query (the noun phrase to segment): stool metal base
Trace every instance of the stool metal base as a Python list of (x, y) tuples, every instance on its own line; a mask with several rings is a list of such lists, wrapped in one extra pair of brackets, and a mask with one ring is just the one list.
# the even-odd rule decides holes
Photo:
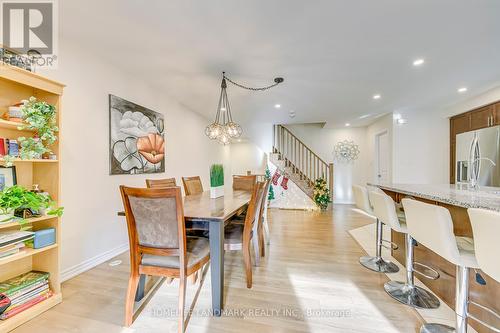
[(359, 261), (361, 265), (373, 271), (381, 273), (394, 273), (399, 271), (399, 267), (395, 264), (391, 262), (383, 260), (385, 259), (378, 257), (363, 256), (365, 257), (360, 257)]
[(384, 288), (387, 293), (396, 300), (402, 303), (416, 308), (429, 309), (434, 309), (440, 307), (440, 302), (438, 298), (431, 293), (422, 288), (415, 286), (411, 286), (405, 283), (396, 281), (390, 281), (384, 284)]
[(454, 333), (456, 332), (455, 328), (442, 324), (430, 323), (423, 325), (420, 329), (420, 333)]

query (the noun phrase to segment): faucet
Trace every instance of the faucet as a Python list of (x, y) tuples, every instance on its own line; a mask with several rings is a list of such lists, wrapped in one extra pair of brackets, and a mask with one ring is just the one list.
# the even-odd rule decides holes
[(481, 157), (473, 159), (470, 162), (471, 171), (470, 180), (470, 184), (472, 188), (477, 189), (478, 187), (478, 182), (480, 171), (480, 164), (479, 164), (476, 169), (476, 162), (483, 160), (489, 161), (492, 165), (492, 166), (496, 166), (495, 162), (489, 158), (484, 157)]

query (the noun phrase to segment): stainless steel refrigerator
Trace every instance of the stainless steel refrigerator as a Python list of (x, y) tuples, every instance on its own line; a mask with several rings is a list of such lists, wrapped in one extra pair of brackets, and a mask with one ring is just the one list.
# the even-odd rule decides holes
[(500, 126), (495, 126), (474, 131), (458, 134), (456, 138), (456, 183), (469, 183), (474, 185), (474, 181), (477, 180), (477, 185), (482, 186), (487, 186), (500, 187)]

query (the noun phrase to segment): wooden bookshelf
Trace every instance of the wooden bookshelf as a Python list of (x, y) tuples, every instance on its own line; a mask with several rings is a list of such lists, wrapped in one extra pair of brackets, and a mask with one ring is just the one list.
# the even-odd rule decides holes
[[(49, 285), (53, 294), (50, 298), (6, 320), (0, 322), (0, 332), (6, 332), (11, 330), (49, 309), (62, 301), (59, 264), (60, 250), (59, 242), (61, 237), (60, 218), (52, 216), (43, 216), (26, 220), (34, 231), (51, 227), (56, 229), (56, 244), (40, 249), (25, 248), (18, 253), (4, 258), (0, 258), (0, 282), (31, 270), (50, 272)], [(12, 105), (33, 96), (57, 107), (57, 122), (60, 129), (61, 99), (64, 85), (41, 76), (16, 67), (0, 64), (0, 117)], [(17, 175), (17, 184), (31, 189), (33, 184), (38, 184), (40, 189), (47, 191), (56, 202), (60, 204), (60, 165), (59, 160), (36, 159), (28, 160), (14, 159)], [(27, 130), (19, 130), (20, 123), (0, 119), (0, 138), (16, 139), (21, 136), (32, 136), (34, 132)], [(5, 223), (0, 223), (0, 231), (20, 229), (20, 224), (16, 221)], [(58, 140), (50, 148), (60, 158), (60, 149), (61, 133), (58, 133)], [(0, 157), (0, 162), (4, 163)]]
[[(58, 217), (48, 215), (44, 216), (31, 218), (26, 219), (26, 224), (31, 224), (39, 222), (57, 218)], [(20, 227), (20, 223), (17, 221), (10, 221), (12, 222), (8, 222), (0, 223), (0, 229), (11, 228), (16, 228)]]

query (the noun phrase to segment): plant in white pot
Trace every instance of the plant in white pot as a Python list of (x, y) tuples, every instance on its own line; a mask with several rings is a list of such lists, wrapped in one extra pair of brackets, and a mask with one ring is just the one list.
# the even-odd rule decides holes
[(210, 198), (216, 198), (220, 197), (224, 195), (224, 174), (223, 165), (219, 164), (215, 164), (211, 166), (210, 171)]

